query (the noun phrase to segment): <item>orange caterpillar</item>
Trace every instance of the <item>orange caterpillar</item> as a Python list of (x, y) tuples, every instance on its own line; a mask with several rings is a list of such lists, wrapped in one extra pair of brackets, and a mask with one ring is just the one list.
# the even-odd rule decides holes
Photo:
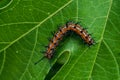
[[(47, 47), (47, 49), (45, 53), (43, 58), (42, 59), (46, 57), (46, 58), (51, 59), (53, 55), (53, 53), (55, 49), (64, 36), (68, 31), (72, 31), (76, 33), (80, 36), (81, 36), (81, 37), (89, 46), (95, 43), (93, 39), (91, 37), (87, 32), (86, 30), (82, 28), (79, 24), (76, 23), (76, 24), (72, 22), (67, 22), (65, 26), (64, 24), (64, 27), (61, 27), (57, 33), (55, 33), (52, 39)], [(39, 61), (34, 64), (36, 64), (41, 60), (41, 58)]]

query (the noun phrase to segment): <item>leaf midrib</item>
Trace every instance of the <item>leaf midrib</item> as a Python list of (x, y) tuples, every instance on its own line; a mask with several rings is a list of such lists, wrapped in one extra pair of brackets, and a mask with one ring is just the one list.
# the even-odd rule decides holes
[(91, 80), (91, 77), (94, 67), (96, 61), (97, 55), (99, 51), (101, 44), (102, 43), (105, 30), (109, 16), (110, 12), (112, 6), (113, 0), (111, 0), (110, 3), (110, 7), (109, 7), (107, 15), (105, 24), (103, 28), (103, 31), (101, 37), (100, 42), (98, 46), (98, 49), (96, 53), (96, 57), (95, 57), (91, 71), (89, 75), (88, 80)]
[(40, 27), (41, 23), (42, 24), (56, 14), (61, 10), (71, 3), (73, 0), (70, 0), (69, 2), (62, 6), (57, 10), (46, 18), (37, 25), (29, 30), (25, 33), (13, 41), (8, 45), (4, 48), (0, 50), (0, 53), (7, 49), (8, 48), (16, 42), (31, 32), (37, 28)]

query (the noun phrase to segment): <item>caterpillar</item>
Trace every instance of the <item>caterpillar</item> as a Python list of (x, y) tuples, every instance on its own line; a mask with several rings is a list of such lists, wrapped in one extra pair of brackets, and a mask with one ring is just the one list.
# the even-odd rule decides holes
[[(60, 29), (55, 33), (53, 37), (50, 41), (49, 45), (48, 45), (45, 53), (43, 58), (42, 59), (46, 57), (46, 58), (51, 59), (53, 55), (55, 49), (58, 45), (60, 41), (61, 39), (62, 41), (62, 37), (63, 39), (64, 35), (68, 33), (68, 31), (72, 31), (79, 35), (85, 42), (86, 43), (90, 46), (94, 44), (95, 42), (90, 35), (91, 34), (88, 34), (86, 30), (79, 25), (78, 23), (68, 22), (62, 27), (60, 27)], [(42, 60), (40, 59), (39, 61), (34, 64), (36, 64), (40, 61)]]

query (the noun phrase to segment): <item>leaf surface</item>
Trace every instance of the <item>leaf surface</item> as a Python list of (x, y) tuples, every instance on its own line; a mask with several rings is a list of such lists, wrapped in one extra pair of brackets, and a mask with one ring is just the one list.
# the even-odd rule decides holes
[[(17, 1), (11, 0), (5, 0), (0, 2), (0, 80), (39, 80), (50, 79), (48, 76), (46, 79), (46, 75), (51, 73), (50, 70), (52, 66), (56, 64), (56, 62), (63, 63), (62, 67), (52, 76), (52, 80), (119, 80), (120, 78), (119, 68), (120, 64), (120, 45), (119, 47), (120, 41), (120, 36), (119, 38), (120, 30), (120, 26), (119, 28), (120, 22), (120, 9), (119, 5), (120, 1), (118, 0), (37, 0), (15, 0)], [(88, 33), (94, 33), (90, 36), (95, 37), (96, 44), (90, 47), (84, 44), (79, 36), (73, 33), (68, 36), (62, 41), (60, 43), (55, 52), (53, 59), (50, 64), (48, 59), (44, 59), (36, 65), (33, 64), (45, 55), (40, 52), (46, 50), (45, 46), (49, 45), (48, 37), (52, 38), (53, 37), (51, 33), (58, 30), (59, 24), (63, 25), (70, 20), (77, 22), (81, 21), (80, 25), (87, 29)], [(64, 58), (67, 54), (67, 58), (65, 60)], [(59, 58), (62, 56), (63, 58)]]

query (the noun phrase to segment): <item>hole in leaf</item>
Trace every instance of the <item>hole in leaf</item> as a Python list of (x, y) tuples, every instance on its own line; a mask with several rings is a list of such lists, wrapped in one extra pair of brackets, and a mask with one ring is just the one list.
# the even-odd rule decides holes
[(60, 56), (52, 67), (47, 75), (46, 74), (45, 80), (51, 80), (52, 76), (53, 78), (55, 74), (56, 76), (56, 74), (61, 68), (64, 64), (66, 64), (69, 58), (69, 51), (65, 51), (64, 53), (60, 55)]

